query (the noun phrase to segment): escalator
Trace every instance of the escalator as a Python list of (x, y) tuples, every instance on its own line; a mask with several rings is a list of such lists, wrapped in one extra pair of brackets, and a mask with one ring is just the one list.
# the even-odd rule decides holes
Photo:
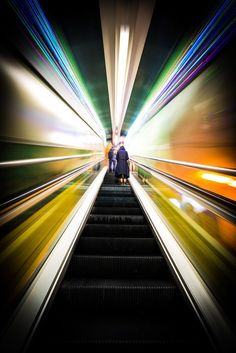
[(209, 352), (214, 352), (213, 348), (195, 313), (184, 297), (154, 237), (145, 217), (133, 192), (129, 185), (121, 186), (116, 184), (114, 176), (107, 173), (72, 257), (59, 288), (50, 307), (41, 320), (26, 352), (54, 351), (60, 349), (70, 352), (91, 349), (117, 352), (127, 348), (142, 352), (153, 347), (162, 352), (171, 349), (178, 349), (188, 352), (203, 350)]

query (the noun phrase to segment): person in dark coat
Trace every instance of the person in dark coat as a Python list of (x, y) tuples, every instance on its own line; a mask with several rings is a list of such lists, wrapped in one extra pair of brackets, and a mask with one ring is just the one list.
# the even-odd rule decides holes
[(109, 173), (115, 173), (116, 163), (116, 152), (114, 146), (112, 146), (109, 151), (108, 153), (109, 165)]
[(116, 156), (117, 162), (116, 171), (115, 176), (116, 174), (116, 177), (120, 178), (121, 184), (126, 184), (129, 177), (129, 167), (128, 162), (129, 158), (128, 153), (125, 149), (126, 148), (122, 145), (119, 149)]

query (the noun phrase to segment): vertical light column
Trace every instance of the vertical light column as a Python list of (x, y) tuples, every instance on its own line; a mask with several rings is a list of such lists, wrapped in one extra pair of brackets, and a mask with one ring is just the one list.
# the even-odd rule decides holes
[(115, 108), (115, 115), (114, 119), (115, 129), (115, 138), (117, 138), (117, 133), (119, 129), (119, 125), (122, 118), (122, 108), (123, 104), (125, 87), (127, 78), (127, 64), (128, 60), (129, 38), (129, 27), (122, 25), (120, 29), (118, 51), (117, 50), (118, 61), (116, 67), (115, 76), (116, 74), (115, 81)]
[(127, 2), (127, 1), (112, 0), (108, 1), (104, 0), (100, 0), (100, 11), (102, 31), (106, 70), (112, 128), (113, 143), (118, 144), (120, 134), (137, 72), (147, 35), (153, 11), (155, 0), (141, 0)]

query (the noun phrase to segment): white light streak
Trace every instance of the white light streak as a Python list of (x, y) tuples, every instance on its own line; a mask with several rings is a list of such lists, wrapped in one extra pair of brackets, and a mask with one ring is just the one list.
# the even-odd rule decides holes
[(114, 126), (120, 126), (123, 120), (122, 111), (124, 95), (124, 93), (126, 82), (127, 66), (128, 60), (129, 38), (129, 27), (127, 26), (121, 26), (120, 33), (119, 43), (118, 58), (118, 63), (116, 73), (116, 89), (115, 112), (115, 117)]

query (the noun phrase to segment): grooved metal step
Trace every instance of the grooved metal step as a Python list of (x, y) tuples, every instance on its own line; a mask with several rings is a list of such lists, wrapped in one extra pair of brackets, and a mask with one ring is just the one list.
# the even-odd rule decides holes
[(117, 215), (115, 214), (124, 215), (141, 215), (143, 214), (141, 209), (139, 208), (141, 207), (110, 207), (94, 206), (92, 209), (91, 214), (110, 214)]
[(132, 234), (133, 237), (153, 237), (153, 236), (150, 229), (148, 225), (127, 225), (123, 224), (121, 225), (113, 224), (86, 224), (83, 231), (83, 236), (99, 236), (99, 235), (103, 237), (107, 236), (108, 237), (128, 237)]
[(155, 278), (162, 279), (170, 279), (170, 275), (169, 270), (163, 257), (161, 256), (132, 256), (96, 255), (90, 255), (74, 254), (71, 260), (66, 277), (77, 278), (81, 278), (85, 277), (90, 278), (98, 278), (102, 276), (104, 278), (125, 279), (130, 278), (131, 280), (136, 278), (151, 279)]
[(142, 215), (124, 215), (100, 214), (93, 214), (95, 213), (91, 214), (90, 215), (87, 221), (88, 224), (120, 224), (118, 225), (124, 224), (128, 225), (130, 224), (143, 225), (147, 223), (145, 217)]
[(76, 248), (75, 253), (97, 255), (97, 254), (102, 255), (135, 255), (160, 255), (161, 253), (156, 241), (153, 237), (149, 238), (125, 237), (90, 237), (82, 236), (79, 241), (79, 246)]
[(144, 310), (171, 311), (183, 301), (176, 286), (171, 280), (136, 279), (105, 279), (101, 278), (80, 278), (65, 279), (60, 287), (58, 295), (59, 305), (74, 306), (76, 308), (95, 308), (99, 307), (104, 309), (110, 308), (113, 310), (130, 310), (135, 308)]
[(97, 206), (108, 207), (125, 207), (123, 208), (130, 207), (139, 207), (139, 204), (137, 200), (133, 197), (124, 197), (126, 198), (120, 197), (108, 197), (103, 196), (99, 197), (99, 195), (95, 202), (94, 206), (97, 207)]

